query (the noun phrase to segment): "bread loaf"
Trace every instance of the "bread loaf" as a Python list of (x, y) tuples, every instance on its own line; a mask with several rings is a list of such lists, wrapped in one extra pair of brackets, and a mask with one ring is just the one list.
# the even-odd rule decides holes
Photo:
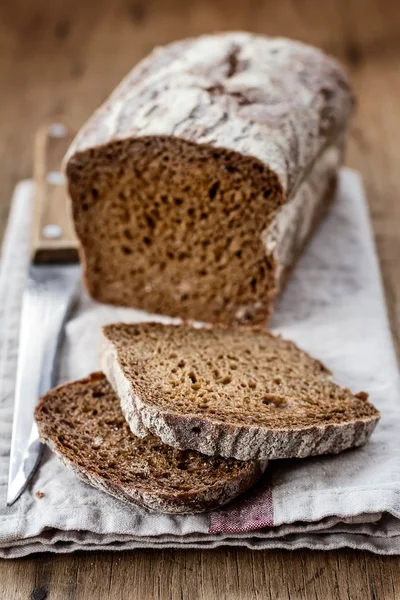
[(167, 513), (192, 513), (205, 511), (224, 504), (244, 491), (254, 483), (262, 473), (267, 465), (254, 461), (246, 462), (206, 457), (194, 451), (180, 451), (167, 446), (154, 436), (148, 436), (143, 440), (132, 435), (122, 414), (118, 400), (102, 373), (96, 373), (85, 379), (67, 384), (50, 391), (41, 399), (35, 413), (41, 439), (84, 481), (124, 501)]
[(237, 32), (208, 35), (171, 44), (157, 49), (134, 68), (81, 130), (67, 154), (66, 171), (76, 230), (81, 243), (86, 285), (93, 298), (103, 302), (143, 308), (149, 311), (208, 322), (231, 323), (264, 323), (292, 265), (330, 202), (342, 157), (353, 100), (348, 81), (340, 65), (317, 49), (288, 40)]
[(330, 373), (322, 364), (292, 343), (263, 330), (207, 328), (197, 329), (185, 326), (171, 326), (154, 323), (121, 324), (104, 326), (100, 355), (103, 370), (120, 399), (123, 412), (134, 434), (144, 436), (150, 432), (167, 444), (182, 449), (194, 449), (208, 455), (220, 455), (241, 460), (291, 458), (338, 452), (365, 443), (379, 419), (379, 413), (368, 400), (364, 392), (354, 394), (332, 382)]

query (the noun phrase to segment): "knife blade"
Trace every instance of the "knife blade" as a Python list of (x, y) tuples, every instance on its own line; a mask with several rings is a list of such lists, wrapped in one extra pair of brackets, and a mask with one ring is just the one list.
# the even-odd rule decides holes
[(36, 138), (34, 171), (36, 188), (32, 234), (32, 251), (26, 285), (23, 293), (16, 379), (7, 499), (7, 504), (12, 505), (20, 496), (36, 469), (42, 452), (42, 447), (34, 417), (34, 409), (40, 397), (55, 384), (57, 350), (60, 343), (65, 322), (77, 296), (80, 278), (78, 246), (69, 212), (64, 177), (60, 170), (61, 160), (72, 138), (71, 134), (62, 123), (54, 123), (42, 127)]

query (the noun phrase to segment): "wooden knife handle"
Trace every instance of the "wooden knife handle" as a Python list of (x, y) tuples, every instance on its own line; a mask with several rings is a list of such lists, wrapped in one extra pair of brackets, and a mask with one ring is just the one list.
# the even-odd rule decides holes
[(78, 241), (76, 237), (70, 212), (69, 199), (67, 194), (65, 177), (61, 169), (61, 162), (74, 136), (63, 123), (49, 123), (40, 128), (36, 136), (34, 162), (34, 174), (36, 191), (32, 235), (32, 262), (37, 263), (72, 263), (79, 261), (78, 250)]

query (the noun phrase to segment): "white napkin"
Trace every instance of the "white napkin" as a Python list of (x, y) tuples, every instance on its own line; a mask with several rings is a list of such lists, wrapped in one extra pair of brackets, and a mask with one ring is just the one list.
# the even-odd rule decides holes
[[(271, 462), (261, 482), (254, 490), (220, 510), (196, 516), (167, 516), (128, 506), (82, 483), (47, 450), (29, 489), (13, 507), (5, 508), (6, 485), (11, 429), (21, 293), (27, 268), (29, 231), (32, 205), (33, 184), (29, 180), (19, 184), (14, 195), (10, 221), (4, 244), (0, 276), (0, 557), (17, 557), (40, 551), (67, 552), (80, 549), (115, 549), (181, 547), (211, 548), (221, 545), (240, 545), (252, 548), (296, 548), (331, 549), (345, 546), (387, 554), (400, 553), (400, 391), (398, 371), (387, 319), (383, 294), (363, 190), (358, 175), (350, 170), (343, 170), (336, 200), (328, 216), (297, 266), (275, 313), (271, 326), (327, 364), (337, 381), (357, 391), (365, 390), (382, 413), (382, 419), (369, 442), (364, 447), (331, 457)], [(98, 369), (97, 344), (101, 324), (116, 320), (136, 321), (150, 318), (146, 313), (96, 304), (82, 291), (78, 308), (66, 327), (66, 338), (60, 359), (60, 381), (74, 380)]]

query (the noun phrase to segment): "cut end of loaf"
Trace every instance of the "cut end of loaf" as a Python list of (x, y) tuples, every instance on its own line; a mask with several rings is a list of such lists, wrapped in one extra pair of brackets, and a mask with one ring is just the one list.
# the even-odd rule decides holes
[(91, 296), (102, 302), (143, 308), (154, 313), (161, 313), (210, 322), (266, 322), (275, 288), (275, 262), (266, 254), (261, 234), (285, 198), (277, 176), (257, 160), (234, 152), (164, 136), (154, 136), (115, 142), (73, 155), (66, 166), (76, 229), (82, 244), (86, 283)]
[(35, 413), (41, 439), (50, 446), (77, 475), (86, 482), (127, 502), (168, 513), (181, 513), (202, 512), (224, 504), (244, 491), (256, 481), (266, 466), (253, 461), (245, 463), (221, 458), (209, 458), (192, 451), (181, 451), (163, 444), (160, 439), (151, 435), (142, 440), (132, 435), (120, 409), (119, 402), (103, 374), (95, 373), (89, 378), (58, 387), (46, 394), (40, 401)]

